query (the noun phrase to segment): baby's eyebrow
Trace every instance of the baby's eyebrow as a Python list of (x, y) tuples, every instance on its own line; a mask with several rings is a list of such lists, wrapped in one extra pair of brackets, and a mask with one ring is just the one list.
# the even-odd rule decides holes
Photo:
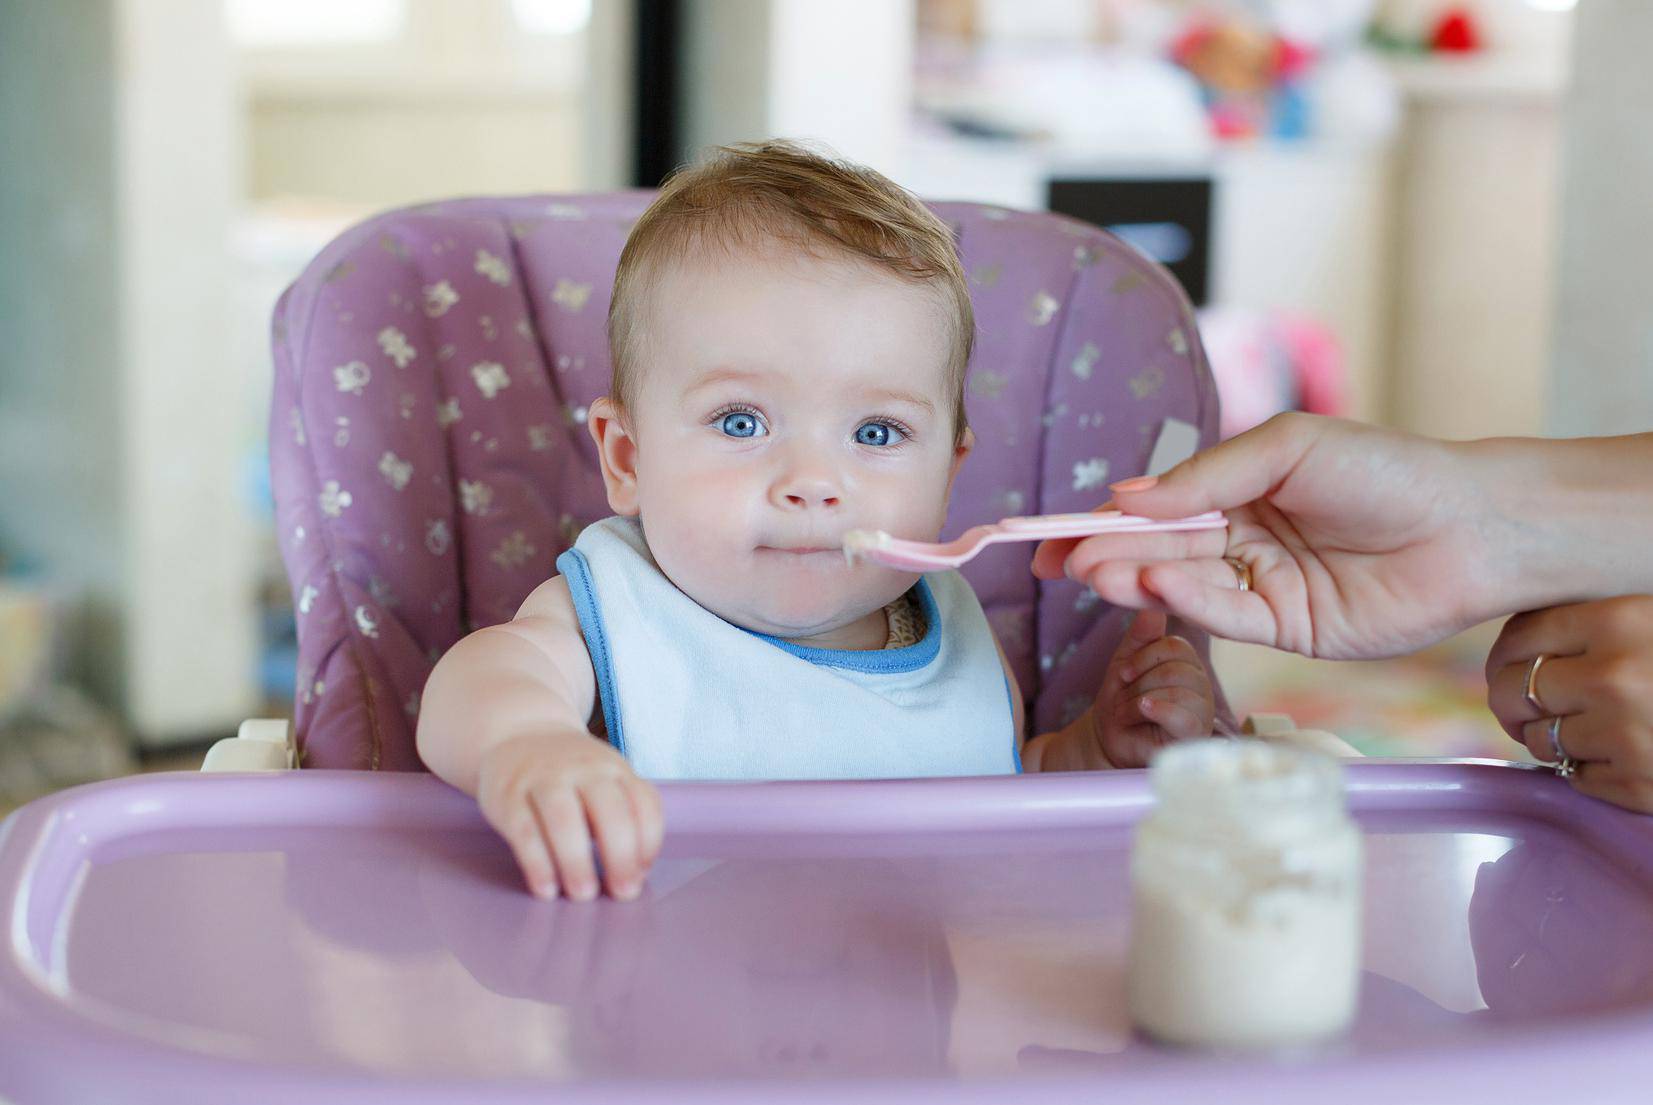
[(922, 394), (903, 390), (883, 388), (872, 388), (862, 393), (871, 399), (904, 403), (918, 408), (928, 413), (933, 413), (935, 409), (934, 403)]
[(691, 381), (685, 392), (689, 394), (720, 384), (732, 382), (757, 382), (768, 378), (769, 374), (761, 372), (725, 368), (712, 370)]
[[(771, 378), (773, 374), (760, 371), (726, 368), (712, 369), (689, 383), (684, 394), (691, 395), (702, 390), (726, 383), (757, 383)], [(857, 397), (873, 402), (890, 402), (908, 404), (928, 414), (933, 414), (937, 407), (929, 398), (917, 392), (885, 387), (867, 387), (856, 389)]]

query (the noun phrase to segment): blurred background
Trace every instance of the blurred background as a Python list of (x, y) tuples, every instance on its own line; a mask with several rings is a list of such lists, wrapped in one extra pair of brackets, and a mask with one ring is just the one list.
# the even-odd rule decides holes
[[(1653, 100), (1653, 5), (1639, 0), (293, 0), (0, 0), (0, 809), (65, 784), (152, 766), (188, 766), (246, 716), (286, 716), (294, 684), (291, 600), (271, 535), (265, 454), (269, 317), (276, 295), (346, 225), (389, 206), (475, 193), (559, 193), (650, 186), (706, 144), (774, 135), (820, 140), (926, 196), (1062, 211), (1112, 228), (1171, 267), (1199, 307), (1231, 434), (1286, 408), (1343, 414), (1446, 437), (1627, 432), (1653, 427), (1653, 298), (1639, 263), (1653, 248), (1653, 144), (1645, 139)], [(1516, 755), (1482, 706), (1486, 628), (1405, 661), (1331, 666), (1225, 644), (1218, 671), (1241, 712), (1282, 710), (1377, 754)]]

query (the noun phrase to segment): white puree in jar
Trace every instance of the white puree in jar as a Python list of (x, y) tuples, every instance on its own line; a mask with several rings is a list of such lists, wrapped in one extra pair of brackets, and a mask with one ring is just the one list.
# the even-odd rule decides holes
[(1143, 1032), (1169, 1043), (1213, 1047), (1267, 1047), (1311, 1043), (1346, 1030), (1355, 1012), (1361, 956), (1361, 837), (1345, 810), (1340, 768), (1334, 759), (1303, 749), (1252, 741), (1213, 740), (1174, 745), (1155, 758), (1151, 777), (1159, 804), (1138, 827), (1132, 858), (1133, 920), (1127, 996), (1132, 1020)]

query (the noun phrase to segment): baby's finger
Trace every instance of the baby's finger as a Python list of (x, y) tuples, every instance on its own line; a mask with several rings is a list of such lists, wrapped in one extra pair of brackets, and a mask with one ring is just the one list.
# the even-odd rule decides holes
[(1115, 728), (1103, 742), (1103, 753), (1109, 763), (1117, 768), (1126, 769), (1147, 767), (1153, 756), (1170, 741), (1164, 731), (1155, 723), (1143, 721), (1139, 723)]
[(1158, 638), (1163, 637), (1167, 620), (1161, 611), (1143, 610), (1136, 613), (1128, 622), (1125, 633), (1116, 648), (1105, 670), (1101, 693), (1105, 701), (1116, 697), (1123, 685), (1135, 677), (1130, 671), (1145, 667), (1135, 659)]
[(1127, 639), (1139, 647), (1146, 646), (1165, 637), (1168, 618), (1162, 610), (1143, 610), (1133, 616), (1127, 629)]
[(1212, 736), (1212, 720), (1207, 698), (1185, 687), (1165, 687), (1137, 697), (1138, 707), (1144, 716), (1178, 739), (1189, 739)]
[(1201, 662), (1197, 652), (1185, 638), (1171, 636), (1155, 640), (1133, 654), (1121, 668), (1121, 675), (1126, 683), (1132, 682), (1157, 665), (1178, 662), (1197, 665)]
[(545, 840), (545, 833), (531, 796), (525, 796), (506, 817), (504, 823), (494, 825), (509, 846), (531, 893), (542, 899), (554, 898), (559, 891), (554, 868)]
[(564, 786), (542, 786), (533, 792), (562, 888), (569, 897), (577, 901), (589, 901), (597, 895), (597, 884), (592, 853), (592, 844), (584, 812), (578, 794)]
[(623, 784), (633, 809), (639, 833), (640, 862), (645, 872), (656, 860), (663, 844), (664, 820), (659, 794), (655, 787), (640, 778), (633, 778)]
[(1210, 697), (1210, 682), (1203, 668), (1197, 665), (1179, 661), (1154, 666), (1121, 692), (1125, 700), (1134, 700), (1164, 690), (1181, 690), (1189, 692), (1196, 696)]
[(589, 784), (581, 790), (587, 815), (603, 864), (604, 881), (611, 896), (624, 901), (635, 898), (640, 888), (641, 876), (638, 860), (638, 829), (632, 805), (619, 780), (604, 780)]

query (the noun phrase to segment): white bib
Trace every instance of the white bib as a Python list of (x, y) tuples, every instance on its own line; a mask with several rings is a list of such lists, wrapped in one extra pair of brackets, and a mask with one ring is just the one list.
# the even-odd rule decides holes
[(748, 780), (922, 777), (1007, 774), (1021, 770), (1007, 682), (985, 614), (969, 584), (955, 571), (926, 574), (915, 589), (928, 623), (923, 639), (909, 647), (871, 651), (805, 648), (742, 629), (719, 618), (680, 591), (656, 566), (637, 521), (613, 516), (588, 527), (556, 564), (567, 580), (594, 669), (610, 740), (645, 778), (660, 780)]

